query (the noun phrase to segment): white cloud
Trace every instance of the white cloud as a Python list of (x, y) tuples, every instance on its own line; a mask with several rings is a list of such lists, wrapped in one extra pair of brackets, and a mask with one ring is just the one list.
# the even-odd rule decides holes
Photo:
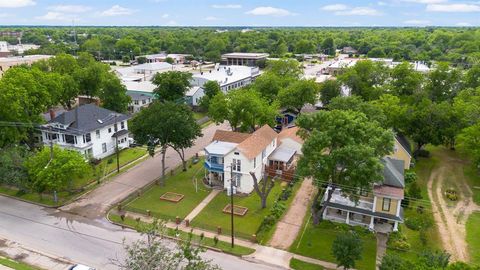
[(219, 18), (212, 16), (208, 16), (204, 18), (204, 20), (209, 21), (218, 21), (219, 19)]
[(403, 2), (407, 2), (423, 4), (433, 4), (444, 3), (448, 1), (449, 0), (402, 0)]
[(22, 7), (35, 5), (36, 3), (32, 0), (0, 0), (0, 8), (17, 8)]
[(48, 10), (51, 10), (55, 12), (75, 13), (83, 13), (91, 10), (92, 8), (88, 6), (78, 5), (55, 5), (57, 6), (52, 6), (48, 7)]
[(285, 9), (272, 7), (268, 6), (260, 6), (262, 7), (257, 7), (252, 10), (246, 12), (246, 14), (260, 16), (271, 16), (280, 17), (296, 15), (296, 14), (289, 11)]
[(480, 12), (480, 5), (474, 4), (429, 4), (431, 5), (427, 5), (427, 9), (426, 10), (430, 12)]
[(213, 8), (220, 9), (238, 9), (242, 8), (242, 5), (238, 4), (215, 4), (210, 6)]
[(171, 26), (175, 26), (179, 24), (175, 21), (173, 20), (169, 20), (171, 21), (167, 22), (167, 25)]
[(334, 13), (335, 15), (348, 16), (379, 16), (383, 14), (379, 11), (373, 8), (367, 7), (355, 7), (348, 10), (338, 11)]
[(388, 4), (386, 2), (380, 1), (376, 3), (380, 6), (387, 6)]
[(407, 20), (403, 22), (404, 24), (413, 25), (427, 25), (431, 23), (429, 20), (411, 19), (413, 20)]
[(60, 12), (58, 12), (50, 11), (45, 14), (46, 15), (36, 17), (36, 19), (42, 20), (53, 21), (69, 21), (75, 18)]
[(166, 19), (170, 17), (170, 15), (168, 14), (163, 14), (161, 17), (164, 19)]
[(346, 10), (348, 7), (346, 5), (342, 4), (330, 4), (332, 5), (327, 5), (322, 7), (322, 10), (329, 11), (339, 11)]
[(122, 7), (118, 5), (115, 5), (110, 8), (100, 13), (101, 16), (114, 16), (125, 15), (129, 15), (135, 12), (134, 10), (128, 8)]
[(457, 25), (455, 26), (465, 27), (472, 26), (472, 24), (467, 22), (460, 22), (455, 24)]

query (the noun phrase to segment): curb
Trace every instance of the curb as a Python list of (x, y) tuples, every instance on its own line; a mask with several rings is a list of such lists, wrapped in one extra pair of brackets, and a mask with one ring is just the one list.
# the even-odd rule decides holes
[[(225, 251), (221, 249), (209, 246), (194, 244), (196, 245), (206, 249), (221, 253), (223, 253), (238, 257), (243, 259), (243, 256), (249, 256), (247, 255), (239, 255), (231, 253), (232, 252)], [(128, 228), (138, 232), (135, 228), (129, 225), (124, 224), (116, 222), (113, 221), (109, 219), (109, 215), (112, 210), (110, 209), (107, 213), (105, 217), (106, 220), (112, 224), (119, 226), (123, 228)], [(185, 240), (175, 237), (167, 235), (164, 235), (162, 236), (171, 240), (180, 241), (184, 242)]]

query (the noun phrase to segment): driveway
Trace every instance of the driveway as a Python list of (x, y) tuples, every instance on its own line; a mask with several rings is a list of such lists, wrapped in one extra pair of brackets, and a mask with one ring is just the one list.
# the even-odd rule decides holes
[[(161, 155), (159, 154), (154, 157), (147, 159), (136, 166), (121, 174), (92, 191), (82, 196), (72, 203), (61, 207), (60, 210), (85, 217), (89, 219), (102, 219), (108, 209), (117, 204), (134, 192), (139, 189), (150, 183), (161, 176)], [(203, 150), (204, 147), (209, 144), (216, 130), (220, 129), (229, 130), (228, 124), (215, 125), (213, 124), (203, 129), (203, 137), (198, 138), (195, 142), (194, 146), (185, 151), (186, 158), (191, 158), (197, 153)], [(166, 155), (166, 171), (175, 168), (181, 164), (181, 160), (178, 155), (173, 149), (169, 148)]]
[(276, 248), (287, 250), (295, 240), (298, 234), (300, 233), (305, 215), (309, 212), (309, 205), (315, 190), (312, 181), (309, 177), (301, 182), (301, 186), (297, 192), (290, 207), (285, 215), (278, 223), (275, 231), (269, 244)]

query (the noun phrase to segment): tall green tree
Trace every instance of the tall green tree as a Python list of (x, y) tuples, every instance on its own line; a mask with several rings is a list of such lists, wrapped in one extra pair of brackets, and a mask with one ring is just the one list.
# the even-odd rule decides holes
[(16, 187), (24, 191), (27, 187), (28, 177), (27, 171), (23, 164), (26, 159), (30, 156), (30, 152), (27, 147), (23, 146), (9, 146), (0, 149), (0, 184), (3, 184)]
[(278, 76), (287, 79), (298, 79), (302, 72), (301, 67), (300, 69), (300, 64), (297, 60), (293, 59), (282, 59), (278, 60), (271, 60), (267, 62), (267, 71), (269, 71)]
[(435, 69), (434, 69), (428, 74), (426, 83), (425, 90), (428, 96), (432, 101), (436, 102), (447, 101), (451, 101), (457, 94), (461, 86), (460, 74), (458, 70), (450, 68), (449, 64), (444, 62), (440, 62)]
[(280, 103), (280, 106), (294, 110), (295, 110), (298, 115), (305, 104), (315, 104), (318, 94), (318, 84), (313, 80), (299, 80), (290, 84), (288, 87), (280, 89), (279, 93), (277, 98)]
[(402, 63), (394, 67), (391, 72), (390, 79), (388, 86), (389, 89), (393, 94), (406, 97), (411, 96), (421, 91), (422, 82), (424, 78), (422, 74), (414, 70), (409, 62), (402, 62)]
[(204, 95), (200, 100), (200, 106), (203, 110), (207, 111), (210, 104), (210, 100), (216, 95), (222, 92), (219, 84), (215, 81), (207, 81), (203, 86), (204, 91)]
[(159, 147), (162, 156), (161, 163), (161, 170), (162, 174), (161, 185), (165, 176), (165, 157), (168, 147), (174, 148), (179, 154), (184, 162), (185, 156), (181, 154), (184, 148), (190, 147), (195, 139), (201, 135), (199, 126), (194, 119), (191, 110), (186, 105), (178, 104), (171, 102), (162, 102), (156, 101), (147, 108), (137, 113), (131, 121), (129, 129), (133, 134), (135, 139), (138, 143), (147, 145), (149, 153), (153, 158), (156, 148)]
[(162, 73), (157, 73), (154, 77), (152, 81), (157, 87), (154, 91), (155, 96), (161, 101), (169, 101), (178, 102), (184, 97), (190, 86), (190, 81), (192, 78), (192, 74), (188, 72), (174, 71), (169, 71)]
[(365, 60), (363, 61), (359, 61), (352, 67), (346, 69), (342, 75), (338, 76), (339, 81), (346, 85), (350, 90), (352, 95), (357, 95), (361, 97), (366, 101), (377, 99), (384, 91), (383, 86), (387, 78), (386, 68), (382, 63), (378, 62), (373, 62), (369, 60)]
[(319, 87), (320, 99), (323, 105), (324, 106), (328, 106), (330, 102), (333, 98), (341, 96), (341, 86), (338, 82), (337, 80), (328, 80), (322, 83), (321, 83)]
[(323, 40), (321, 48), (322, 48), (324, 53), (329, 55), (331, 56), (335, 56), (336, 52), (336, 48), (334, 40), (332, 37), (327, 37), (327, 38)]
[(219, 123), (228, 122), (234, 131), (254, 131), (258, 126), (262, 126), (266, 124), (273, 126), (275, 121), (275, 117), (277, 114), (278, 106), (276, 103), (270, 104), (267, 100), (262, 98), (257, 92), (243, 89), (240, 89), (231, 91), (225, 95), (221, 93), (216, 95), (211, 101), (208, 113), (210, 117), (214, 122)]
[(371, 102), (367, 102), (363, 101), (361, 97), (357, 96), (348, 96), (344, 97), (339, 97), (333, 98), (327, 107), (330, 110), (354, 111), (363, 113), (369, 120), (374, 121), (385, 127), (387, 127), (386, 123), (387, 121), (386, 117), (383, 112), (381, 108), (374, 106)]
[(480, 63), (475, 65), (467, 71), (464, 77), (464, 82), (465, 80), (464, 87), (467, 88), (475, 88), (480, 87)]
[(79, 152), (71, 150), (64, 150), (57, 146), (53, 146), (53, 156), (49, 147), (42, 148), (42, 150), (26, 160), (25, 164), (31, 183), (32, 188), (40, 194), (44, 192), (70, 190), (73, 186), (73, 179), (88, 175), (91, 170), (91, 168), (85, 161), (83, 156)]
[(343, 267), (343, 269), (350, 269), (355, 267), (355, 262), (362, 258), (363, 244), (361, 239), (358, 235), (353, 232), (345, 232), (347, 233), (342, 233), (337, 236), (332, 245), (332, 252), (336, 259), (337, 263), (337, 267)]
[(116, 112), (123, 113), (127, 111), (128, 105), (132, 99), (126, 94), (127, 90), (126, 88), (117, 77), (112, 74), (108, 74), (102, 83), (102, 87), (98, 95), (102, 102), (102, 107)]
[[(359, 189), (368, 190), (374, 182), (382, 180), (383, 166), (380, 159), (393, 150), (393, 135), (391, 131), (383, 128), (375, 121), (371, 121), (361, 112), (335, 110), (331, 111), (321, 111), (314, 114), (301, 115), (297, 122), (300, 128), (301, 135), (305, 142), (302, 148), (303, 155), (298, 164), (299, 172), (306, 177), (311, 177), (318, 188), (323, 188), (326, 182), (329, 187), (325, 200), (329, 202), (337, 185), (346, 185), (353, 188), (350, 190)], [(318, 192), (312, 204), (312, 212), (314, 224), (318, 224), (327, 204), (321, 204), (321, 197), (324, 192)], [(359, 199), (357, 193), (341, 189), (345, 194), (355, 200)]]

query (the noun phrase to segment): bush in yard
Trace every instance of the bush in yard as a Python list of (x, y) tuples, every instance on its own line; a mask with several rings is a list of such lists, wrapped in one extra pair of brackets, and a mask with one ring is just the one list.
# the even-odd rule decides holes
[(404, 270), (408, 269), (405, 266), (405, 261), (400, 257), (394, 254), (386, 254), (382, 259), (380, 267), (379, 265), (379, 270)]
[(405, 182), (408, 184), (416, 182), (416, 181), (418, 178), (415, 172), (413, 171), (406, 171), (404, 175)]
[(361, 239), (356, 233), (350, 232), (342, 233), (337, 236), (332, 245), (332, 252), (337, 262), (338, 267), (342, 266), (345, 269), (355, 268), (355, 261), (359, 260), (363, 257), (361, 255), (363, 248), (363, 244)]
[(411, 247), (407, 240), (406, 236), (402, 233), (399, 231), (395, 232), (392, 232), (389, 237), (389, 239), (387, 243), (388, 247), (392, 249), (404, 251), (408, 251)]
[(417, 151), (417, 157), (429, 158), (430, 157), (430, 153), (429, 151), (424, 149), (421, 149)]
[(448, 266), (451, 255), (448, 253), (444, 251), (424, 251), (421, 255), (422, 260), (425, 265), (434, 269), (444, 269)]
[(409, 196), (415, 199), (422, 199), (421, 190), (419, 186), (416, 182), (412, 182), (414, 183), (411, 183), (408, 192)]

